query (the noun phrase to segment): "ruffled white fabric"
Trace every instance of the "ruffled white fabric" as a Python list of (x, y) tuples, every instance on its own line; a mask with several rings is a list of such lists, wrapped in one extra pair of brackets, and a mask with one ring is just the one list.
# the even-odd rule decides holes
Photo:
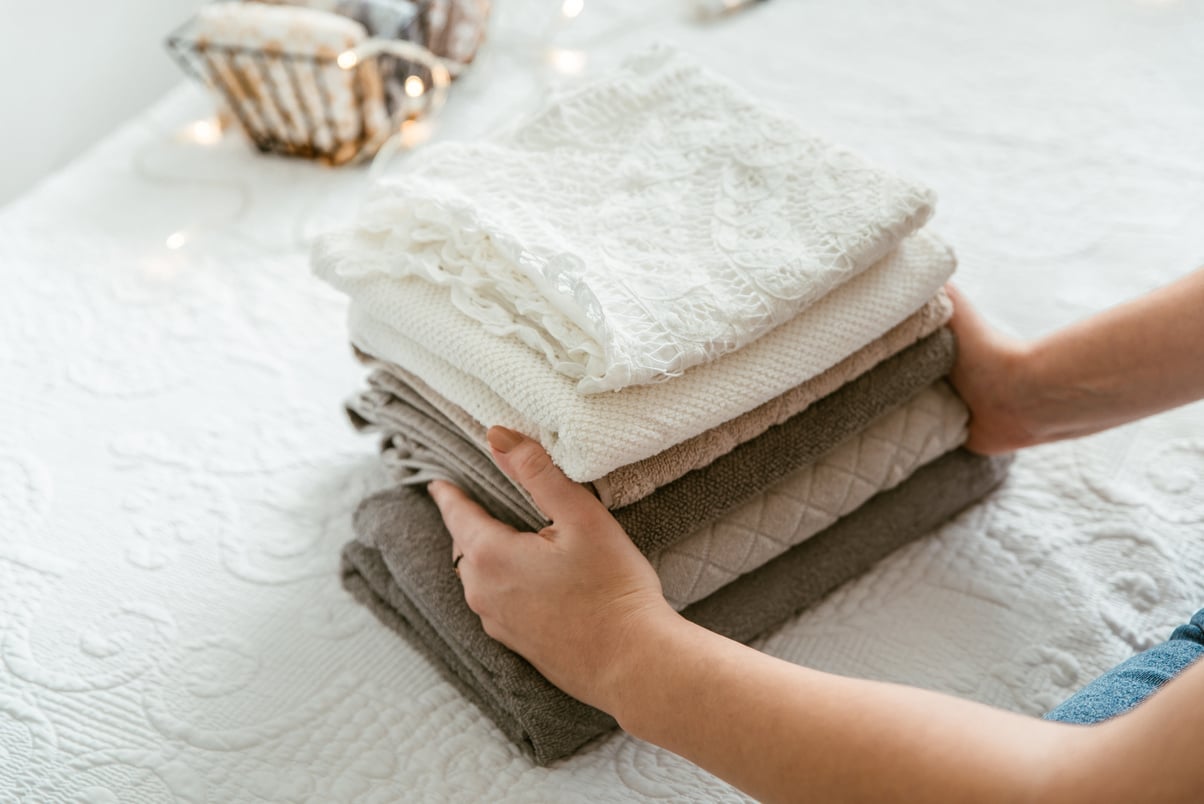
[(489, 143), (434, 145), (411, 157), (403, 174), (381, 182), (353, 229), (319, 239), (316, 262), (345, 278), (374, 272), (399, 279), (413, 275), (446, 288), (457, 308), (498, 336), (513, 335), (545, 357), (556, 370), (577, 381), (578, 392), (593, 393), (663, 380), (737, 349), (781, 325), (878, 260), (930, 217), (932, 192), (868, 164), (858, 156), (807, 133), (789, 116), (757, 102), (675, 50), (661, 47), (628, 60), (617, 72), (552, 101), (541, 113)]
[(443, 289), (416, 277), (395, 278), (372, 274), (348, 277), (319, 262), (318, 273), (352, 298), (348, 328), (356, 347), (418, 375), (437, 392), (486, 425), (503, 424), (537, 438), (569, 478), (590, 482), (621, 466), (646, 458), (745, 412), (815, 376), (882, 335), (925, 304), (954, 272), (953, 254), (931, 234), (921, 232), (903, 241), (897, 250), (787, 322), (737, 352), (692, 369), (668, 382), (628, 388), (616, 394), (581, 395), (570, 378), (552, 370), (543, 358), (516, 339), (487, 333), (477, 320), (459, 312)]

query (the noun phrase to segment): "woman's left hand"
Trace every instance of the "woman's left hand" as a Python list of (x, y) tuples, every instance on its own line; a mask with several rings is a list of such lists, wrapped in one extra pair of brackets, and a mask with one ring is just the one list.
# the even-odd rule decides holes
[(653, 623), (679, 618), (665, 601), (656, 572), (603, 505), (584, 487), (567, 479), (538, 443), (506, 428), (494, 427), (487, 434), (494, 458), (500, 468), (524, 487), (552, 524), (537, 533), (521, 532), (494, 519), (459, 488), (438, 480), (428, 486), (451, 535), (468, 606), (480, 616), (486, 632), (530, 661), (552, 683), (582, 701), (610, 712), (619, 660), (637, 651), (640, 636), (651, 633)]

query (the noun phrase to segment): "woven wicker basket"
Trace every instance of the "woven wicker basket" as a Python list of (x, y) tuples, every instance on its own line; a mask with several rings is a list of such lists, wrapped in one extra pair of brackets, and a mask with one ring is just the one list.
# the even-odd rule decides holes
[[(195, 17), (167, 38), (168, 51), (186, 73), (215, 91), (259, 151), (304, 157), (338, 165), (370, 158), (407, 121), (430, 115), (442, 104), (451, 81), (470, 61), (484, 36), (482, 13), (488, 15), (488, 0), (430, 0), (419, 5), (415, 36), (448, 53), (445, 57), (414, 41), (369, 39), (341, 52), (293, 52), (277, 47), (263, 49), (208, 41), (198, 35)], [(472, 16), (455, 10), (472, 6)]]

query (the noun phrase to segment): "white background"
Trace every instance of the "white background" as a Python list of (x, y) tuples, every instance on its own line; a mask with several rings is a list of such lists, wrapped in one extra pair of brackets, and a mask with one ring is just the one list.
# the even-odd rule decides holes
[(162, 43), (168, 33), (201, 6), (201, 0), (56, 0), (52, 2), (0, 0), (0, 96), (4, 110), (0, 117), (0, 205), (6, 204), (50, 171), (66, 163), (181, 80), (182, 74), (167, 55)]
[[(408, 801), (603, 802), (744, 800), (728, 787), (673, 755), (616, 731), (552, 768), (537, 768), (418, 652), (353, 602), (338, 584), (338, 556), (359, 499), (384, 481), (374, 439), (353, 436), (340, 404), (363, 380), (346, 342), (345, 301), (308, 274), (308, 239), (354, 212), (369, 181), (366, 168), (334, 169), (256, 154), (236, 131), (210, 145), (178, 136), (213, 107), (199, 90), (178, 93), (0, 213), (0, 681), (0, 801), (385, 802)], [(1204, 261), (1204, 0), (847, 0), (841, 3), (777, 0), (707, 28), (677, 21), (672, 0), (587, 0), (580, 18), (556, 32), (556, 51), (538, 51), (550, 0), (501, 0), (489, 48), (454, 89), (434, 129), (436, 139), (471, 138), (535, 106), (559, 70), (595, 73), (655, 39), (669, 38), (758, 97), (786, 105), (808, 126), (936, 189), (940, 199), (932, 226), (959, 254), (958, 283), (992, 321), (1025, 337), (1048, 331), (1181, 275)], [(758, 645), (775, 656), (818, 669), (923, 686), (1032, 715), (1048, 709), (1109, 666), (1164, 638), (1204, 602), (1204, 402), (1124, 428), (1023, 452), (1001, 490), (776, 630)], [(158, 45), (168, 26), (101, 2), (110, 19), (139, 19), (149, 59), (175, 78)], [(61, 2), (45, 14), (90, 42), (105, 37)], [(72, 86), (100, 71), (74, 67)], [(6, 153), (1, 172), (26, 160)]]

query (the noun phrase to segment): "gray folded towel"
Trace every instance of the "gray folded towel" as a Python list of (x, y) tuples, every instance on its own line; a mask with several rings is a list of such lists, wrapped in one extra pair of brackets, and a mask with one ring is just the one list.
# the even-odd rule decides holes
[(346, 410), (354, 426), (361, 431), (383, 431), (382, 460), (391, 478), (402, 485), (423, 487), (433, 479), (449, 480), (467, 492), (496, 517), (516, 526), (537, 530), (548, 524), (526, 491), (497, 467), (490, 455), (482, 451), (462, 430), (405, 383), (379, 369), (369, 376), (370, 389), (359, 393), (347, 403)]
[[(690, 471), (703, 467), (742, 443), (758, 436), (770, 427), (784, 422), (886, 359), (906, 349), (946, 324), (952, 316), (953, 306), (943, 289), (913, 315), (831, 368), (757, 407), (686, 440), (672, 445), (649, 457), (617, 468), (590, 483), (600, 500), (611, 510), (631, 504)], [(445, 397), (418, 376), (395, 364), (375, 358), (353, 346), (356, 355), (364, 364), (375, 369), (369, 383), (406, 399), (418, 395), (418, 403), (455, 427), (487, 454), (486, 426), (461, 407)]]
[[(357, 539), (344, 547), (342, 569), (343, 585), (384, 623), (416, 643), (447, 672), (449, 679), (483, 710), (510, 739), (530, 752), (539, 765), (568, 755), (616, 725), (611, 717), (574, 699), (552, 686), (527, 662), (487, 636), (464, 600), (462, 587), (450, 567), (450, 538), (432, 501), (417, 488), (398, 487), (364, 499), (354, 516)], [(727, 637), (747, 641), (773, 627), (844, 582), (860, 574), (894, 550), (928, 532), (991, 490), (1005, 476), (1009, 458), (983, 458), (959, 449), (926, 466), (896, 488), (880, 494), (815, 537), (685, 609), (684, 615)]]
[[(802, 467), (810, 465), (847, 438), (863, 430), (871, 421), (897, 408), (950, 371), (956, 354), (956, 342), (949, 329), (942, 329), (881, 363), (781, 424), (772, 427), (705, 466), (684, 475), (634, 503), (611, 512), (646, 556), (668, 547)], [(473, 495), (494, 516), (521, 527), (537, 529), (547, 523), (538, 510), (464, 433), (417, 393), (408, 393), (400, 380), (376, 378), (373, 389), (358, 395), (348, 402), (348, 412), (357, 427), (385, 431), (385, 462), (395, 468), (394, 479), (405, 485), (424, 485), (438, 475), (452, 481)]]

